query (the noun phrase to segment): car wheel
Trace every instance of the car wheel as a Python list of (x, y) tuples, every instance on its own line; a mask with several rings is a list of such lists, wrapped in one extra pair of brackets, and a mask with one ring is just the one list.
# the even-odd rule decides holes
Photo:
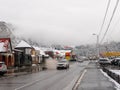
[(69, 70), (69, 66), (68, 64), (68, 68)]
[(63, 68), (67, 69), (67, 65), (66, 67)]
[(58, 66), (56, 69), (59, 70)]
[(0, 73), (1, 76), (5, 75), (3, 74), (5, 73)]

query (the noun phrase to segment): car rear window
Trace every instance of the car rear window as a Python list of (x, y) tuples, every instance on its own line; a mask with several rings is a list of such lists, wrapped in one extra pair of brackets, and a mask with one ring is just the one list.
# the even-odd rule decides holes
[(109, 60), (103, 59), (98, 60), (101, 61), (107, 61)]
[(58, 61), (61, 62), (68, 62), (66, 61)]

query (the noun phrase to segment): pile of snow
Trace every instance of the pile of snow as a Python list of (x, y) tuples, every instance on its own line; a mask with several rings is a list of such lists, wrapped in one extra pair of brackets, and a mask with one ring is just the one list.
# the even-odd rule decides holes
[(120, 70), (109, 70), (112, 71), (112, 72), (117, 74), (120, 75)]
[[(104, 70), (100, 69), (101, 73), (102, 72), (104, 76), (108, 77), (108, 79), (116, 85), (115, 89), (116, 87), (116, 90), (120, 90), (120, 84), (113, 79), (109, 76), (107, 75), (108, 74), (102, 71)], [(117, 73), (118, 70), (112, 70), (116, 73)], [(119, 71), (120, 73), (120, 70)]]

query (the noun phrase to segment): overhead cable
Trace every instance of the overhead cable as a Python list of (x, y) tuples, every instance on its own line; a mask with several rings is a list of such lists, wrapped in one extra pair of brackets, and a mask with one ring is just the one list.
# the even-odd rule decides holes
[(112, 15), (110, 19), (110, 21), (104, 34), (103, 38), (102, 38), (100, 43), (102, 43), (109, 29), (111, 23), (113, 19), (113, 17), (117, 8), (119, 1), (120, 0), (117, 0), (116, 3), (115, 7), (113, 11)]
[(107, 14), (110, 4), (111, 0), (108, 0), (108, 2), (105, 14), (102, 24), (100, 30), (99, 35), (99, 37), (102, 31), (103, 27), (103, 25), (104, 25)]

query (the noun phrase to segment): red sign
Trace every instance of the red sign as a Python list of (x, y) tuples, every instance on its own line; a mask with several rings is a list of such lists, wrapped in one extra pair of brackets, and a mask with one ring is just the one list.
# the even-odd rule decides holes
[(72, 54), (70, 52), (66, 52), (65, 55), (66, 56), (70, 56)]
[(0, 38), (0, 52), (7, 52), (8, 51), (8, 47), (10, 42), (10, 38)]

